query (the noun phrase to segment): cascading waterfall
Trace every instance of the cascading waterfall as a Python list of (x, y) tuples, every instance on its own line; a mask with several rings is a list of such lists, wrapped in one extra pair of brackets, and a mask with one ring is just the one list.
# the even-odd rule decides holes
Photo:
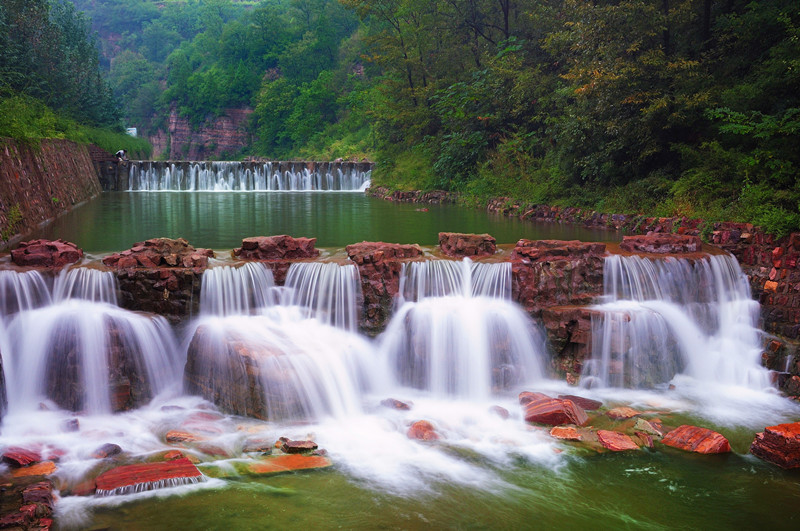
[(86, 268), (74, 268), (60, 272), (53, 282), (52, 294), (47, 281), (40, 274), (5, 272), (1, 275), (9, 286), (28, 286), (14, 291), (7, 289), (2, 293), (3, 306), (19, 310), (6, 318), (3, 347), (4, 370), (7, 384), (10, 411), (19, 411), (37, 407), (42, 400), (49, 399), (65, 409), (80, 410), (90, 413), (105, 413), (143, 403), (179, 380), (180, 364), (174, 357), (178, 351), (174, 336), (166, 320), (161, 317), (149, 317), (124, 310), (116, 306), (116, 279), (112, 273)]
[(381, 339), (381, 350), (390, 370), (403, 385), (431, 391), (438, 396), (452, 396), (480, 400), (523, 383), (543, 377), (541, 357), (545, 354), (544, 335), (522, 309), (510, 302), (511, 268), (509, 263), (476, 264), (467, 259), (461, 262), (441, 260), (412, 263), (404, 267), (400, 289), (404, 300)]
[(594, 308), (597, 312), (592, 319), (593, 338), (591, 359), (584, 364), (583, 384), (619, 387), (652, 387), (668, 382), (677, 374), (684, 374), (700, 381), (762, 389), (769, 387), (768, 373), (760, 364), (760, 335), (756, 325), (759, 311), (758, 303), (751, 299), (748, 284), (735, 259), (728, 255), (708, 256), (695, 260), (670, 257), (659, 259), (614, 255), (605, 258), (605, 303)]
[[(204, 274), (201, 301), (203, 317), (195, 325), (188, 348), (187, 385), (189, 391), (203, 393), (212, 388), (216, 403), (228, 411), (276, 420), (298, 420), (332, 415), (337, 417), (360, 412), (360, 398), (369, 380), (366, 375), (374, 357), (370, 345), (356, 333), (360, 283), (356, 266), (314, 262), (291, 264), (284, 288), (274, 288), (271, 275), (263, 264), (253, 263), (237, 268), (228, 267), (214, 268)], [(245, 393), (229, 383), (245, 381)]]
[(368, 163), (315, 163), (310, 167), (304, 163), (290, 163), (204, 162), (169, 163), (146, 161), (130, 162), (128, 181), (128, 191), (363, 191), (370, 183), (371, 171)]
[(51, 299), (49, 286), (42, 274), (37, 271), (20, 272), (3, 269), (0, 273), (0, 317), (5, 318), (20, 311), (30, 310), (50, 303)]

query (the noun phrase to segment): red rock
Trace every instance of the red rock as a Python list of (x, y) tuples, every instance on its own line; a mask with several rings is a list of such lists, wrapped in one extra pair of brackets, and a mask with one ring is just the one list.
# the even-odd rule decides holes
[(281, 445), (281, 450), (288, 454), (298, 454), (310, 452), (317, 450), (318, 446), (314, 441), (304, 440), (306, 441), (284, 440)]
[(314, 258), (319, 256), (319, 251), (315, 248), (316, 238), (295, 238), (285, 235), (267, 236), (247, 238), (242, 240), (242, 247), (233, 251), (234, 256), (246, 260), (290, 260)]
[(189, 481), (193, 482), (202, 479), (202, 474), (187, 458), (153, 463), (145, 463), (118, 467), (103, 473), (96, 479), (97, 493), (101, 495), (113, 494), (127, 488), (134, 488), (138, 490), (150, 490), (164, 486), (171, 480), (177, 483)]
[(247, 453), (258, 453), (267, 454), (271, 453), (273, 445), (271, 441), (264, 439), (248, 439), (244, 443), (242, 452)]
[(54, 462), (50, 461), (43, 462), (20, 468), (16, 468), (12, 470), (12, 476), (16, 478), (38, 476), (45, 476), (53, 474), (56, 470), (56, 466)]
[(52, 482), (48, 480), (43, 481), (29, 486), (24, 489), (22, 494), (23, 504), (43, 504), (48, 506), (52, 506), (54, 499), (53, 491), (54, 487)]
[(641, 443), (641, 445), (650, 448), (654, 448), (654, 444), (652, 435), (644, 432), (636, 431), (635, 436)]
[(732, 450), (728, 441), (725, 437), (718, 433), (709, 429), (687, 425), (683, 425), (666, 434), (661, 442), (666, 445), (683, 450), (704, 454), (710, 454), (727, 453)]
[(24, 448), (16, 447), (8, 447), (3, 453), (2, 460), (10, 466), (13, 467), (22, 467), (29, 466), (42, 460), (39, 453)]
[(196, 268), (203, 269), (207, 267), (209, 257), (214, 257), (213, 251), (206, 249), (195, 249), (184, 239), (157, 238), (137, 243), (129, 250), (107, 256), (102, 260), (105, 265), (119, 269), (131, 269), (142, 267), (148, 269), (171, 268), (179, 267), (186, 268)]
[(640, 252), (646, 253), (669, 254), (693, 253), (702, 251), (702, 241), (699, 236), (695, 236), (672, 234), (654, 234), (652, 235), (644, 235), (624, 236), (620, 247), (623, 251), (635, 253)]
[(177, 450), (173, 450), (166, 452), (163, 457), (164, 460), (168, 461), (178, 459), (185, 457), (183, 453), (181, 451)]
[(545, 399), (550, 399), (550, 396), (540, 393), (524, 391), (518, 395), (519, 404), (523, 406), (533, 401)]
[(500, 406), (494, 405), (496, 406), (491, 406), (489, 410), (490, 412), (495, 414), (501, 418), (505, 420), (509, 418), (510, 414), (508, 410)]
[(407, 403), (391, 398), (383, 399), (380, 404), (385, 407), (392, 409), (399, 410), (410, 410), (411, 406)]
[(332, 462), (325, 456), (293, 454), (267, 457), (259, 460), (247, 467), (248, 471), (253, 474), (264, 475), (282, 473), (300, 470), (304, 470), (324, 468), (332, 466)]
[(108, 443), (101, 446), (94, 451), (91, 455), (92, 458), (97, 459), (104, 459), (116, 455), (120, 454), (122, 450), (120, 446), (112, 443)]
[(496, 251), (496, 239), (488, 234), (468, 234), (441, 232), (439, 235), (439, 244), (442, 251), (445, 255), (457, 257), (492, 256)]
[(570, 400), (583, 409), (587, 411), (591, 411), (599, 409), (603, 403), (600, 401), (590, 399), (574, 395), (558, 395), (558, 398), (563, 399)]
[(584, 410), (570, 400), (551, 398), (541, 395), (545, 398), (535, 398), (523, 404), (525, 421), (535, 423), (544, 424), (555, 426), (566, 424), (574, 424), (580, 426), (587, 422), (588, 417)]
[(74, 244), (63, 240), (47, 240), (41, 239), (20, 243), (18, 248), (12, 251), (12, 260), (16, 265), (26, 267), (39, 267), (59, 269), (67, 265), (75, 263), (79, 261), (83, 258), (83, 251)]
[(641, 414), (641, 412), (635, 410), (629, 407), (618, 407), (610, 410), (605, 413), (610, 418), (614, 420), (622, 420), (632, 418)]
[(203, 440), (203, 438), (197, 435), (190, 433), (177, 430), (171, 430), (166, 434), (165, 438), (166, 442), (171, 443), (176, 443), (195, 442)]
[(206, 443), (197, 445), (196, 449), (201, 452), (209, 456), (221, 457), (226, 458), (231, 458), (230, 452), (220, 446)]
[(576, 428), (573, 427), (557, 426), (550, 429), (550, 435), (555, 438), (565, 440), (574, 440), (578, 441), (582, 440), (582, 437)]
[(639, 446), (627, 435), (622, 433), (606, 430), (598, 430), (597, 434), (600, 444), (604, 447), (614, 452), (633, 450), (638, 450)]
[(430, 422), (422, 420), (413, 423), (407, 432), (407, 437), (411, 439), (430, 441), (431, 440), (439, 440), (441, 437), (435, 430), (434, 426)]
[(800, 468), (800, 422), (777, 425), (765, 428), (764, 432), (757, 434), (750, 448), (751, 453), (765, 460), (787, 469)]

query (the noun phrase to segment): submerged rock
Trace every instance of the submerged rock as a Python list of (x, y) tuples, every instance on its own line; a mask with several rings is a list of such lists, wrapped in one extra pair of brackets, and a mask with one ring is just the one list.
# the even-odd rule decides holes
[(52, 474), (57, 470), (56, 464), (52, 461), (46, 461), (34, 464), (25, 467), (13, 469), (12, 474), (14, 478), (38, 476), (47, 476)]
[(584, 439), (577, 429), (573, 427), (559, 426), (555, 426), (550, 431), (550, 435), (555, 438), (563, 440), (567, 440), (580, 441)]
[(715, 454), (731, 452), (731, 448), (727, 439), (719, 433), (706, 428), (697, 427), (688, 425), (683, 425), (666, 434), (661, 442), (666, 445), (683, 450), (704, 454)]
[(750, 448), (751, 453), (765, 460), (787, 469), (800, 468), (800, 422), (777, 425), (765, 428), (764, 432), (757, 434)]
[(445, 232), (439, 233), (439, 246), (444, 254), (453, 257), (471, 257), (492, 256), (496, 251), (496, 239), (488, 234), (468, 234)]
[(62, 240), (50, 240), (40, 239), (20, 243), (19, 247), (11, 252), (13, 263), (19, 266), (60, 269), (67, 265), (80, 261), (83, 257), (83, 251), (73, 243)]
[(170, 461), (129, 465), (114, 468), (98, 476), (96, 480), (97, 494), (101, 496), (139, 492), (180, 485), (195, 483), (205, 480), (203, 476), (196, 466), (187, 459), (183, 458)]
[(637, 416), (642, 413), (629, 407), (622, 407), (613, 408), (605, 413), (610, 418), (614, 420), (622, 420), (632, 418)]
[(332, 466), (332, 461), (324, 456), (293, 454), (287, 455), (272, 456), (257, 460), (253, 463), (247, 465), (247, 472), (251, 474), (262, 475), (267, 475), (283, 473), (301, 470), (306, 470), (326, 468)]
[(638, 450), (639, 446), (627, 435), (619, 432), (607, 430), (598, 430), (597, 434), (598, 440), (603, 447), (612, 451), (616, 452), (632, 450)]
[(433, 425), (428, 421), (421, 420), (413, 423), (407, 431), (407, 437), (411, 439), (428, 441), (433, 440), (439, 440), (441, 437), (436, 431)]
[(409, 404), (396, 399), (388, 398), (381, 401), (380, 404), (385, 407), (392, 409), (404, 411), (410, 410), (412, 408)]

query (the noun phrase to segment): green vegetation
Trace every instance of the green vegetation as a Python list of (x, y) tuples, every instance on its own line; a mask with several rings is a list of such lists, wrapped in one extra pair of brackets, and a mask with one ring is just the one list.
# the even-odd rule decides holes
[(12, 205), (8, 212), (6, 225), (0, 232), (0, 240), (6, 241), (16, 233), (16, 229), (17, 227), (23, 219), (19, 204)]

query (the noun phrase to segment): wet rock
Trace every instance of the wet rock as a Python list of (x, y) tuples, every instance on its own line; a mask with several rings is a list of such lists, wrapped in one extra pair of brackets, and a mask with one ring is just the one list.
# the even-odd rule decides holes
[(282, 441), (281, 448), (282, 451), (287, 454), (298, 454), (309, 453), (317, 450), (318, 446), (315, 442), (306, 440), (302, 441), (294, 440), (286, 440)]
[(411, 406), (407, 403), (391, 398), (383, 399), (380, 404), (385, 407), (392, 409), (404, 411), (410, 410)]
[(606, 416), (614, 420), (622, 420), (632, 418), (637, 416), (642, 413), (629, 407), (623, 407), (625, 406), (614, 408), (606, 412)]
[(638, 450), (639, 446), (627, 435), (619, 432), (606, 430), (598, 430), (597, 434), (598, 440), (603, 447), (612, 451), (616, 452), (632, 450)]
[(41, 455), (37, 452), (27, 449), (19, 447), (10, 447), (5, 449), (2, 456), (2, 461), (12, 467), (26, 467), (41, 461)]
[(645, 447), (650, 448), (654, 448), (654, 443), (652, 435), (644, 432), (636, 431), (634, 433), (634, 439), (638, 440), (638, 444)]
[(12, 475), (14, 478), (38, 476), (45, 476), (53, 474), (57, 468), (55, 463), (51, 461), (43, 462), (20, 468), (16, 468), (12, 470)]
[(165, 439), (167, 443), (188, 443), (202, 441), (203, 439), (201, 436), (191, 433), (178, 430), (172, 430), (166, 433)]
[(271, 454), (272, 452), (273, 443), (266, 439), (247, 439), (244, 444), (242, 452), (247, 453), (252, 453)]
[(580, 426), (587, 422), (588, 417), (585, 411), (573, 402), (569, 400), (548, 397), (537, 393), (533, 393), (534, 397), (528, 396), (524, 397), (527, 401), (523, 404), (524, 416), (526, 422), (544, 424), (555, 426), (566, 424), (574, 424)]
[(295, 238), (285, 235), (246, 238), (242, 240), (242, 247), (232, 251), (235, 257), (246, 260), (292, 260), (314, 258), (319, 256), (319, 251), (315, 249), (316, 238)]
[(187, 458), (177, 460), (121, 466), (110, 470), (96, 477), (97, 495), (121, 494), (126, 492), (150, 490), (181, 484), (195, 483), (202, 480), (202, 474)]
[(62, 424), (62, 431), (67, 432), (76, 432), (80, 430), (80, 424), (77, 418), (66, 419)]
[(418, 245), (406, 245), (377, 242), (363, 242), (347, 246), (346, 250), (349, 257), (358, 267), (363, 297), (363, 310), (361, 322), (361, 329), (369, 335), (376, 335), (384, 329), (391, 315), (395, 297), (399, 291), (400, 274), (404, 263), (421, 258), (424, 252)]
[(638, 418), (633, 428), (638, 432), (643, 432), (643, 433), (658, 437), (663, 437), (663, 427), (660, 422), (652, 421), (648, 421), (644, 419)]
[(32, 267), (60, 269), (67, 265), (75, 263), (79, 261), (83, 258), (83, 251), (74, 244), (60, 239), (55, 241), (40, 239), (20, 243), (19, 247), (11, 252), (12, 260), (15, 265), (26, 267)]
[(764, 432), (757, 434), (750, 448), (751, 453), (765, 460), (787, 469), (800, 468), (800, 422), (777, 425), (765, 428)]
[(106, 443), (101, 446), (92, 452), (91, 457), (95, 459), (103, 459), (117, 455), (121, 453), (122, 449), (119, 445), (111, 443)]
[(519, 404), (523, 406), (533, 401), (545, 399), (550, 399), (550, 396), (540, 393), (524, 391), (518, 395)]
[(666, 445), (683, 450), (704, 454), (714, 454), (731, 452), (731, 448), (728, 441), (725, 437), (718, 433), (709, 429), (687, 425), (683, 425), (666, 434), (661, 442)]
[(500, 406), (495, 405), (490, 407), (489, 411), (492, 413), (505, 420), (509, 418), (510, 414), (508, 410)]
[(163, 455), (163, 459), (166, 461), (174, 460), (184, 458), (185, 456), (181, 451), (177, 450), (172, 450), (167, 452)]
[(652, 235), (646, 235), (624, 236), (620, 247), (624, 252), (640, 253), (675, 254), (700, 252), (702, 249), (702, 241), (699, 236), (694, 236), (674, 234), (654, 234)]
[(314, 455), (291, 454), (287, 455), (272, 456), (261, 459), (247, 466), (247, 471), (252, 474), (261, 475), (269, 475), (301, 470), (306, 470), (326, 468), (332, 466), (332, 461), (324, 456)]
[(439, 233), (439, 244), (442, 251), (446, 255), (460, 258), (465, 257), (471, 257), (492, 256), (496, 251), (496, 239), (488, 234), (467, 234), (444, 232)]
[(563, 440), (568, 440), (579, 441), (583, 439), (581, 435), (577, 429), (573, 427), (559, 426), (555, 426), (550, 431), (550, 435), (555, 438)]
[(142, 242), (135, 243), (131, 249), (105, 257), (102, 262), (109, 267), (120, 269), (139, 268), (153, 269), (158, 268), (190, 268), (205, 269), (208, 265), (208, 258), (214, 257), (214, 251), (207, 249), (197, 249), (192, 246), (184, 239), (155, 238)]
[(407, 437), (411, 439), (428, 441), (435, 440), (439, 440), (441, 437), (436, 431), (434, 427), (430, 422), (422, 420), (413, 423), (407, 431)]
[(600, 401), (590, 399), (574, 395), (558, 395), (558, 398), (563, 399), (570, 400), (583, 409), (587, 411), (593, 411), (599, 409), (604, 404)]

